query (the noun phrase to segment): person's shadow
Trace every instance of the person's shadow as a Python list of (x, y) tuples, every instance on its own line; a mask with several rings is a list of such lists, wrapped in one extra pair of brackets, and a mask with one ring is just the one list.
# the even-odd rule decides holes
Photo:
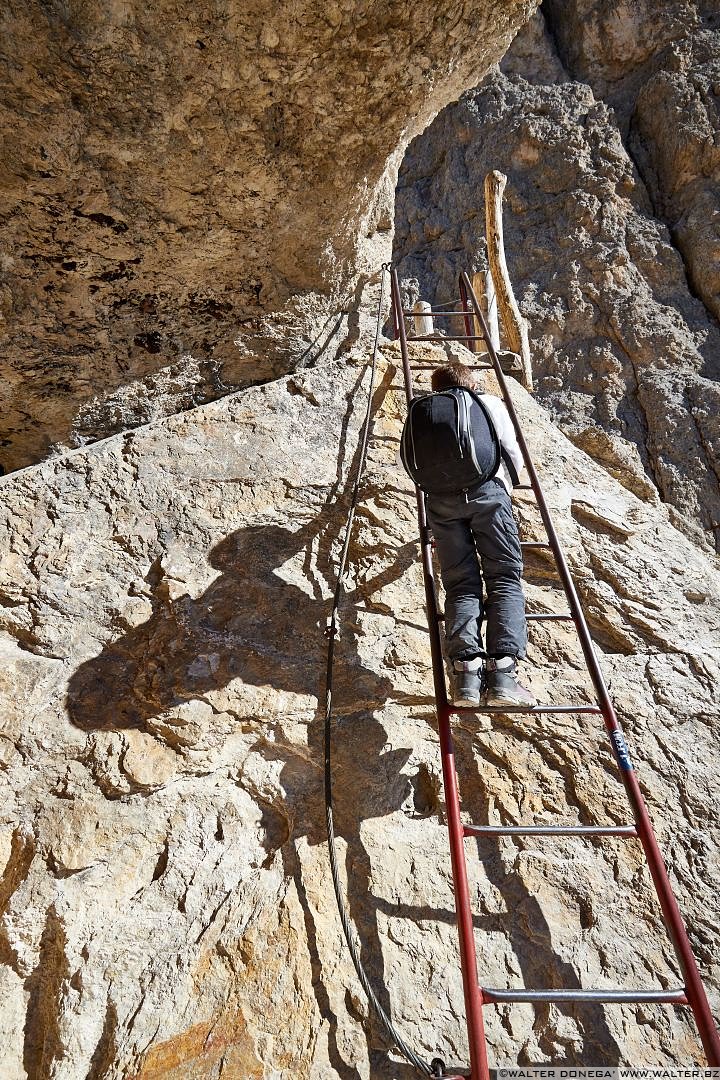
[[(255, 525), (236, 531), (211, 549), (208, 562), (221, 574), (198, 596), (170, 597), (167, 577), (156, 563), (147, 579), (153, 610), (149, 619), (108, 644), (101, 653), (82, 664), (69, 680), (67, 703), (71, 723), (85, 731), (137, 729), (172, 740), (173, 725), (162, 720), (189, 701), (199, 700), (233, 682), (306, 697), (299, 709), (304, 712), (314, 697), (319, 703), (308, 728), (308, 747), (315, 769), (282, 736), (283, 717), (271, 700), (267, 715), (257, 717), (258, 737), (250, 752), (282, 763), (277, 804), (261, 799), (268, 860), (280, 850), (287, 877), (294, 879), (304, 916), (311, 959), (313, 990), (320, 1013), (328, 1026), (328, 1050), (334, 1070), (346, 1080), (357, 1080), (359, 1073), (344, 1060), (338, 1044), (338, 1021), (325, 985), (316, 923), (303, 878), (307, 871), (297, 849), (303, 836), (312, 847), (325, 842), (322, 774), (325, 670), (328, 645), (324, 630), (330, 607), (321, 581), (332, 577), (329, 559), (332, 538), (327, 521), (316, 517), (295, 529), (274, 524)], [(402, 772), (412, 752), (412, 747), (389, 749), (385, 727), (374, 716), (390, 697), (404, 701), (388, 678), (366, 666), (359, 655), (355, 605), (349, 597), (343, 604), (340, 641), (336, 642), (334, 693), (339, 719), (332, 741), (336, 832), (345, 842), (350, 914), (360, 930), (364, 963), (387, 1012), (391, 1006), (383, 985), (383, 948), (371, 883), (371, 861), (359, 836), (362, 821), (396, 812), (412, 794), (410, 780)], [(415, 558), (415, 543), (399, 548), (390, 566), (365, 585), (366, 597), (401, 575)], [(371, 1059), (378, 1063), (387, 1041), (373, 1020), (364, 1023)], [(346, 1006), (356, 1012), (348, 996)]]
[[(153, 730), (153, 721), (163, 714), (240, 679), (242, 683), (300, 695), (321, 696), (326, 645), (322, 630), (330, 607), (317, 588), (314, 596), (289, 580), (293, 571), (282, 569), (311, 545), (318, 531), (315, 519), (295, 530), (274, 524), (250, 526), (232, 534), (211, 549), (209, 564), (222, 572), (197, 599), (184, 594), (172, 601), (163, 572), (156, 567), (149, 576), (153, 613), (147, 621), (108, 644), (99, 655), (83, 663), (70, 678), (67, 701), (71, 723), (84, 730), (120, 730), (130, 728)], [(360, 662), (351, 625), (343, 643), (343, 668), (353, 679), (355, 699), (381, 706), (392, 691), (392, 683)]]

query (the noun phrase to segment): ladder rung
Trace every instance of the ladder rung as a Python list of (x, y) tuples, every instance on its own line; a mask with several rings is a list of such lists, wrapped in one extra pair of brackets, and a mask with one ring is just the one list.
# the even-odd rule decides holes
[(602, 1002), (629, 1003), (652, 1002), (682, 1004), (687, 1004), (685, 988), (653, 991), (624, 989), (618, 990), (524, 990), (508, 990), (480, 987), (483, 1003), (520, 1002), (532, 1003), (539, 1002)]
[[(574, 617), (569, 613), (562, 613), (558, 614), (552, 613), (541, 613), (537, 614), (527, 614), (525, 618), (529, 621), (532, 620), (536, 621), (540, 620), (555, 621), (574, 621)], [(438, 613), (437, 617), (439, 621), (444, 621), (445, 617), (444, 613)]]
[(602, 710), (596, 706), (584, 704), (582, 705), (562, 705), (558, 706), (548, 705), (538, 705), (530, 707), (506, 705), (500, 706), (456, 707), (450, 706), (452, 712), (460, 714), (514, 714), (518, 713), (535, 714), (566, 714), (570, 713), (581, 714), (602, 714)]
[[(438, 303), (436, 306), (439, 308), (452, 308), (453, 305), (458, 304), (462, 302), (462, 297), (458, 297), (453, 300), (443, 303)], [(409, 312), (403, 312), (406, 314), (416, 315), (422, 313), (414, 311)], [(443, 313), (447, 314), (453, 314), (456, 312), (452, 311), (446, 312)], [(474, 314), (474, 311), (471, 313)]]
[(526, 619), (538, 621), (540, 620), (555, 621), (573, 621), (574, 617), (569, 613), (553, 614), (555, 613), (540, 613), (538, 614), (526, 614)]
[(406, 342), (429, 341), (485, 341), (484, 335), (457, 335), (453, 336), (447, 335), (415, 335), (406, 337)]
[[(433, 370), (439, 366), (437, 363), (416, 363), (411, 365), (411, 370), (418, 371)], [(494, 365), (490, 364), (476, 365), (463, 365), (474, 371), (494, 370)]]
[(534, 490), (531, 484), (517, 484), (513, 490), (516, 491), (523, 490), (534, 491)]
[(521, 548), (530, 549), (550, 549), (551, 545), (547, 542), (521, 542)]
[(637, 829), (633, 826), (471, 826), (463, 826), (463, 831), (466, 836), (484, 835), (493, 836), (537, 836), (541, 835), (556, 836), (619, 836), (631, 838), (637, 837)]
[(418, 311), (410, 311), (403, 308), (402, 315), (410, 317), (437, 316), (442, 317), (451, 317), (465, 315), (472, 316), (476, 313), (471, 310), (456, 310), (442, 311), (438, 310)]

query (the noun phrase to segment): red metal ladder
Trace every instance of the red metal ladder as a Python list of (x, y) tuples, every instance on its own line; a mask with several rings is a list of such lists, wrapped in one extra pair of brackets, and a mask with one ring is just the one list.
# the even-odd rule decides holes
[[(452, 707), (447, 696), (439, 625), (443, 618), (438, 609), (430, 536), (423, 493), (416, 488), (419, 529), (442, 764), (470, 1056), (470, 1080), (490, 1080), (482, 1008), (492, 1003), (560, 1003), (569, 1002), (616, 1003), (657, 1002), (689, 1006), (693, 1012), (709, 1067), (720, 1067), (720, 1038), (712, 1016), (696, 962), (615, 711), (612, 704), (594, 650), (588, 626), (514, 407), (508, 385), (469, 277), (463, 272), (460, 277), (460, 311), (426, 311), (424, 315), (463, 317), (466, 334), (442, 337), (442, 341), (463, 341), (474, 353), (476, 341), (484, 340), (491, 363), (477, 366), (494, 372), (514, 428), (531, 484), (520, 486), (533, 492), (548, 539), (545, 543), (525, 543), (522, 548), (542, 548), (551, 550), (569, 608), (568, 614), (528, 615), (529, 619), (567, 619), (574, 623), (596, 695), (597, 705), (537, 705), (531, 710), (502, 707), (470, 709)], [(478, 836), (616, 836), (640, 839), (662, 912), (685, 984), (675, 990), (589, 990), (497, 989), (479, 984), (463, 838)], [(602, 716), (636, 824), (625, 826), (467, 826), (462, 823), (451, 727), (453, 713), (506, 713), (523, 711), (537, 713), (594, 713)], [(395, 337), (399, 339), (408, 405), (414, 396), (407, 342), (438, 340), (432, 335), (407, 335), (404, 318), (418, 313), (403, 310), (397, 270), (392, 270), (392, 303)], [(483, 333), (474, 332), (473, 318)]]

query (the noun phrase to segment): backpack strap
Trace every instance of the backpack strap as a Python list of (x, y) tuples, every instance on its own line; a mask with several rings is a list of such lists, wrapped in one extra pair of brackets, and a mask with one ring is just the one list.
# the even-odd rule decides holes
[(513, 488), (519, 486), (520, 482), (518, 473), (509, 453), (503, 445), (497, 433), (489, 411), (482, 401), (479, 394), (472, 390), (466, 388), (462, 388), (473, 397), (484, 413), (499, 449), (499, 455), (498, 468), (501, 460), (508, 472)]
[(519, 486), (520, 482), (519, 475), (511, 458), (509, 453), (500, 442), (500, 452), (503, 463), (508, 472), (513, 487)]

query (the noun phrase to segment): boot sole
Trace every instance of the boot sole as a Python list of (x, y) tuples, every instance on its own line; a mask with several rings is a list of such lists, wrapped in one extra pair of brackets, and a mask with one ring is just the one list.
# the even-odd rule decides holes
[(476, 698), (460, 698), (453, 700), (452, 705), (458, 708), (480, 708), (480, 696)]

